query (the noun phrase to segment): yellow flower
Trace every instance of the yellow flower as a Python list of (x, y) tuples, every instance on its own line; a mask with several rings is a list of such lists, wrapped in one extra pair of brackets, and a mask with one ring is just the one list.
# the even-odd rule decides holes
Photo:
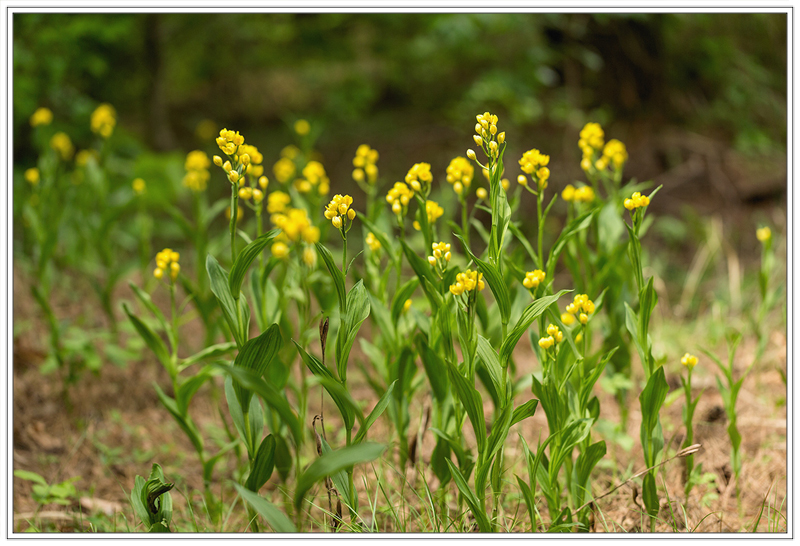
[(407, 299), (404, 303), (403, 307), (403, 311), (404, 313), (408, 311), (412, 305), (412, 301), (411, 299)]
[(563, 323), (567, 326), (571, 326), (575, 321), (575, 319), (574, 315), (567, 313), (562, 313), (560, 318)]
[(449, 289), (452, 294), (459, 296), (465, 292), (476, 291), (474, 290), (480, 291), (484, 290), (485, 286), (481, 273), (468, 269), (464, 272), (458, 273), (456, 277), (456, 283), (450, 285)]
[(440, 266), (442, 273), (447, 267), (447, 263), (449, 263), (451, 259), (451, 250), (450, 252), (451, 244), (442, 242), (432, 244), (432, 255), (427, 257), (429, 264), (433, 267)]
[(379, 240), (375, 236), (372, 232), (369, 232), (366, 237), (365, 241), (367, 245), (373, 252), (377, 251), (381, 249), (381, 244)]
[[(437, 203), (433, 201), (427, 200), (426, 203), (426, 213), (429, 225), (434, 224), (438, 218), (442, 216), (444, 212), (443, 208)], [(421, 227), (418, 221), (414, 221), (413, 224), (414, 228), (419, 231)]]
[(551, 336), (546, 336), (548, 337), (543, 337), (539, 339), (538, 343), (541, 348), (546, 349), (544, 350), (551, 348), (555, 343), (555, 339)]
[(236, 132), (223, 128), (216, 139), (216, 143), (222, 152), (229, 156), (233, 156), (236, 154), (239, 147), (244, 144), (244, 137), (240, 135), (238, 131)]
[(414, 193), (404, 182), (396, 182), (393, 187), (387, 194), (386, 200), (391, 206), (394, 213), (399, 216), (405, 214), (408, 205)]
[(36, 168), (30, 168), (25, 171), (24, 175), (24, 179), (29, 183), (34, 186), (38, 184), (40, 180), (40, 171)]
[(302, 258), (304, 263), (309, 267), (315, 267), (317, 259), (317, 255), (315, 250), (312, 246), (307, 246), (303, 252)]
[(604, 141), (604, 131), (598, 123), (591, 122), (586, 124), (580, 132), (580, 138), (578, 144), (586, 157), (587, 148), (598, 150), (603, 147)]
[(685, 366), (690, 369), (694, 368), (698, 363), (698, 359), (696, 356), (692, 355), (687, 352), (681, 359), (681, 363)]
[(569, 183), (563, 190), (561, 195), (563, 200), (567, 202), (572, 202), (575, 197), (575, 188)]
[[(454, 190), (459, 183), (464, 188), (469, 188), (474, 176), (474, 168), (470, 161), (466, 158), (460, 156), (452, 159), (446, 170), (446, 178), (447, 182), (454, 186)], [(461, 195), (462, 192), (456, 190), (457, 194)]]
[(180, 271), (179, 259), (181, 255), (168, 247), (157, 253), (155, 258), (156, 266), (153, 272), (154, 277), (158, 279), (162, 278), (165, 271), (170, 270), (170, 277), (172, 281), (176, 280)]
[(480, 199), (485, 201), (488, 197), (488, 193), (486, 189), (481, 187), (476, 190), (476, 196)]
[(563, 334), (560, 330), (556, 325), (550, 324), (547, 328), (548, 335), (552, 337), (557, 344), (563, 340)]
[(637, 208), (649, 206), (650, 202), (648, 196), (644, 196), (639, 192), (634, 192), (630, 198), (624, 200), (624, 207), (630, 211), (632, 211)]
[(279, 191), (273, 191), (268, 195), (267, 204), (267, 212), (271, 214), (281, 213), (284, 212), (291, 201), (291, 197), (286, 193)]
[(137, 195), (142, 195), (146, 190), (146, 185), (145, 181), (141, 178), (137, 178), (132, 181), (132, 187), (134, 191)]
[[(550, 156), (541, 153), (538, 149), (531, 149), (524, 153), (522, 157), (519, 161), (520, 167), (522, 171), (528, 174), (537, 181), (538, 190), (542, 190), (546, 188), (550, 174), (550, 170), (545, 166), (549, 164)], [(519, 184), (524, 184), (518, 178)]]
[(110, 104), (104, 103), (97, 107), (91, 115), (90, 124), (92, 132), (100, 135), (106, 139), (110, 137), (116, 124), (116, 111)]
[[(574, 297), (573, 302), (567, 305), (566, 310), (570, 315), (578, 315), (579, 322), (584, 325), (588, 323), (589, 315), (593, 314), (595, 310), (595, 304), (590, 300), (586, 294), (579, 294)], [(562, 318), (562, 322), (566, 323)]]
[(319, 241), (319, 231), (312, 226), (305, 209), (290, 208), (284, 213), (271, 214), (270, 221), (274, 225), (282, 230), (282, 236), (294, 242), (298, 241), (301, 237), (307, 242), (311, 243)]
[(416, 192), (424, 194), (432, 181), (431, 166), (427, 163), (418, 163), (413, 165), (406, 175), (405, 178), (405, 182)]
[(772, 236), (771, 229), (766, 226), (757, 229), (756, 233), (758, 241), (764, 242), (768, 241)]
[(538, 269), (536, 270), (527, 272), (524, 280), (522, 285), (529, 289), (533, 289), (538, 287), (540, 283), (544, 281), (546, 275), (544, 271)]
[(603, 158), (607, 163), (611, 162), (617, 170), (621, 169), (624, 164), (627, 160), (628, 156), (625, 145), (620, 141), (616, 139), (612, 139), (607, 143), (603, 149)]
[(296, 167), (292, 159), (285, 157), (281, 157), (273, 166), (273, 172), (277, 180), (282, 184), (288, 182), (294, 175), (296, 171)]
[(42, 125), (48, 125), (53, 121), (53, 116), (52, 111), (47, 108), (43, 107), (39, 107), (33, 114), (30, 118), (29, 122), (32, 127), (36, 127)]
[(183, 185), (193, 191), (200, 192), (205, 190), (210, 176), (209, 169), (211, 162), (205, 152), (197, 150), (188, 153), (185, 162), (186, 175), (183, 180)]
[(283, 259), (287, 257), (289, 253), (289, 247), (284, 243), (279, 241), (274, 243), (271, 247), (271, 252), (274, 257), (278, 259)]
[(336, 194), (328, 204), (324, 213), (325, 218), (332, 221), (333, 226), (345, 233), (349, 229), (346, 225), (348, 220), (352, 221), (355, 217), (355, 210), (350, 208), (353, 202), (353, 198), (348, 195), (344, 195)]
[(582, 186), (574, 190), (574, 201), (588, 203), (594, 201), (595, 197), (594, 191), (591, 186)]
[(73, 145), (68, 135), (62, 132), (58, 132), (51, 137), (50, 144), (51, 148), (57, 152), (63, 160), (67, 161), (72, 158), (74, 151)]
[[(476, 116), (475, 134), (473, 138), (476, 144), (484, 150), (490, 158), (497, 158), (499, 151), (498, 144), (503, 144), (506, 135), (503, 133), (498, 134), (497, 124), (498, 120), (498, 116), (490, 114), (487, 110), (484, 114)], [(472, 150), (468, 150), (467, 155), (469, 159), (476, 160), (475, 154)]]
[(294, 129), (297, 134), (301, 136), (307, 135), (310, 131), (310, 125), (308, 121), (304, 119), (298, 119), (294, 124)]
[(366, 180), (372, 185), (377, 181), (378, 169), (376, 164), (379, 157), (377, 150), (372, 149), (366, 144), (362, 144), (357, 148), (355, 157), (353, 159), (353, 165), (355, 168), (353, 172), (353, 179), (358, 182)]
[(85, 167), (89, 161), (93, 156), (96, 160), (97, 155), (94, 150), (82, 150), (77, 153), (75, 157), (75, 161), (76, 165), (80, 167)]
[(325, 172), (323, 165), (317, 161), (310, 161), (303, 169), (302, 174), (304, 178), (294, 180), (295, 188), (302, 193), (308, 193), (312, 188), (317, 187), (321, 195), (326, 194), (329, 184), (329, 180)]

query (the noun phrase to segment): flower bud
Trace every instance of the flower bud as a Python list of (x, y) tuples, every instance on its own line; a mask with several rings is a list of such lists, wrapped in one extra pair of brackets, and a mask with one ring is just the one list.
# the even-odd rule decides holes
[(482, 138), (478, 135), (473, 135), (473, 138), (477, 146), (482, 146)]
[(223, 162), (221, 157), (217, 155), (214, 155), (213, 158), (213, 163), (217, 166), (219, 167), (222, 166)]
[(468, 149), (466, 152), (467, 157), (472, 160), (476, 160), (476, 154), (472, 149)]
[(262, 190), (266, 190), (267, 186), (268, 186), (269, 182), (268, 178), (265, 176), (261, 176), (258, 181), (258, 183)]
[(245, 153), (240, 156), (240, 161), (244, 166), (250, 165), (251, 159), (249, 155), (250, 154)]
[(503, 144), (505, 139), (505, 132), (501, 132), (498, 136), (497, 138), (497, 142), (500, 144)]

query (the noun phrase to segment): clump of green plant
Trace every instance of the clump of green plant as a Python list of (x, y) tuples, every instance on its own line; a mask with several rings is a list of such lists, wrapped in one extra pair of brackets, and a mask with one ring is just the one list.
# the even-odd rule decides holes
[[(700, 398), (702, 395), (702, 391), (697, 397), (693, 397), (692, 390), (692, 375), (694, 367), (697, 365), (698, 361), (697, 357), (686, 352), (681, 359), (681, 363), (687, 370), (686, 378), (680, 376), (684, 392), (684, 396), (685, 400), (682, 412), (683, 422), (686, 432), (685, 438), (681, 446), (683, 450), (694, 444), (694, 413)], [(694, 486), (698, 484), (702, 475), (702, 464), (694, 467), (694, 454), (689, 454), (684, 459), (684, 493), (688, 502), (690, 493)]]
[(145, 528), (147, 532), (158, 533), (170, 532), (170, 527), (173, 511), (172, 499), (169, 492), (175, 485), (166, 481), (161, 465), (154, 463), (150, 474), (147, 480), (137, 475), (135, 479), (135, 485), (131, 493), (130, 501), (135, 511)]

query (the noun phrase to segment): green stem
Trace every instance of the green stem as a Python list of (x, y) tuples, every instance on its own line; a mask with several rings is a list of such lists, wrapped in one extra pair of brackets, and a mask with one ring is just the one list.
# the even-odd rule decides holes
[(466, 203), (466, 199), (461, 199), (462, 225), (462, 233), (467, 246), (469, 247), (470, 245), (469, 231), (468, 214)]
[(238, 214), (238, 201), (237, 184), (232, 184), (231, 189), (230, 221), (229, 230), (230, 228), (231, 256), (231, 265), (235, 263), (236, 257), (235, 243), (236, 225)]

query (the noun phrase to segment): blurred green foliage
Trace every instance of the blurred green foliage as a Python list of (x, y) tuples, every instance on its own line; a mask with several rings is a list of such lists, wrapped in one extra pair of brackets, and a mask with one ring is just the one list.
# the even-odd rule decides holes
[[(120, 113), (120, 125), (155, 149), (190, 149), (200, 144), (194, 128), (206, 117), (277, 146), (288, 141), (287, 123), (300, 116), (326, 125), (319, 149), (349, 155), (361, 139), (392, 133), (388, 142), (420, 144), (419, 125), (461, 127), (478, 112), (490, 110), (525, 134), (574, 132), (586, 121), (673, 125), (723, 138), (744, 152), (762, 153), (786, 148), (787, 25), (786, 14), (274, 14), (72, 14), (14, 14), (14, 131), (16, 159), (32, 157), (27, 119), (38, 106), (49, 106), (55, 113), (55, 127), (67, 128), (78, 145), (89, 140), (88, 116), (99, 102), (111, 102)], [(563, 145), (552, 142), (553, 154)]]

